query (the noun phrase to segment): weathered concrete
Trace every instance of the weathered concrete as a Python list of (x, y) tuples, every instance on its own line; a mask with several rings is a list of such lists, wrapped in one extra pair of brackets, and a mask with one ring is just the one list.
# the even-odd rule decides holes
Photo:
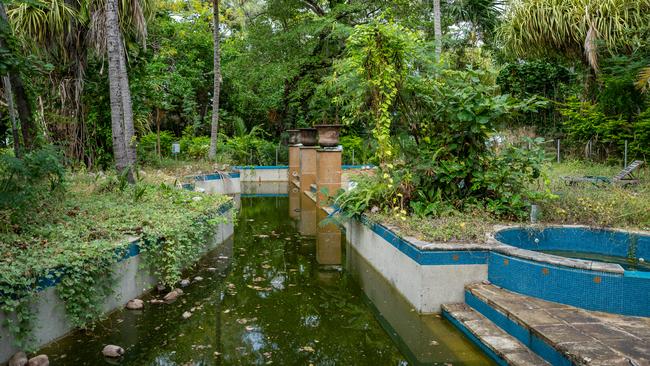
[(227, 175), (223, 175), (221, 179), (201, 180), (195, 180), (194, 184), (195, 190), (200, 190), (206, 193), (213, 194), (236, 194), (241, 193), (241, 186), (239, 177), (231, 177)]
[[(591, 311), (518, 294), (491, 285), (481, 284), (467, 285), (467, 290), (474, 296), (543, 341), (548, 345), (577, 365), (603, 366), (608, 365), (650, 365), (650, 318), (625, 316), (607, 313)], [(648, 296), (648, 294), (638, 294), (638, 296)]]
[(342, 261), (342, 234), (340, 229), (333, 223), (322, 224), (322, 221), (327, 218), (327, 214), (324, 210), (317, 209), (317, 218), (318, 222), (316, 238), (316, 260), (319, 265), (341, 265)]
[(256, 166), (254, 167), (233, 167), (234, 170), (240, 173), (240, 180), (243, 182), (284, 182), (288, 181), (288, 166)]
[(392, 245), (358, 220), (347, 220), (345, 225), (348, 239), (352, 246), (400, 292), (419, 313), (439, 313), (443, 303), (460, 302), (464, 301), (464, 288), (466, 284), (487, 279), (487, 264), (445, 265), (421, 265)]
[(551, 365), (530, 350), (530, 349), (479, 313), (475, 311), (467, 305), (462, 303), (455, 303), (453, 304), (444, 304), (442, 308), (444, 316), (458, 323), (468, 332), (474, 336), (486, 347), (490, 350), (498, 357), (509, 365), (518, 366), (534, 366)]
[(300, 179), (299, 177), (300, 190), (304, 192), (305, 191), (310, 189), (311, 184), (316, 183), (317, 169), (317, 153), (318, 147), (310, 146), (301, 146), (300, 149), (300, 173), (299, 171)]
[(336, 148), (330, 148), (326, 149), (321, 149), (317, 150), (317, 157), (316, 161), (317, 169), (316, 179), (317, 193), (317, 204), (320, 206), (328, 206), (329, 198), (334, 196), (341, 187), (341, 177), (342, 171), (341, 167), (342, 157), (342, 149)]
[[(115, 284), (113, 296), (106, 298), (102, 306), (105, 313), (122, 308), (128, 301), (139, 296), (153, 288), (157, 283), (157, 279), (150, 275), (143, 265), (141, 256), (137, 255), (118, 262), (113, 266), (114, 280)], [(31, 304), (35, 316), (34, 325), (35, 323), (34, 335), (37, 346), (41, 347), (65, 335), (73, 329), (65, 313), (65, 306), (56, 293), (56, 287), (48, 287), (37, 294)], [(0, 364), (4, 363), (15, 353), (19, 351), (14, 345), (14, 338), (8, 330), (3, 327), (6, 315), (0, 312)], [(206, 251), (225, 241), (234, 231), (234, 224), (230, 219), (228, 223), (218, 224), (214, 237), (206, 247)], [(137, 238), (130, 238), (127, 240), (132, 241)], [(229, 216), (229, 211), (224, 214)]]
[(288, 178), (290, 180), (299, 178), (300, 171), (300, 145), (289, 145), (289, 157)]

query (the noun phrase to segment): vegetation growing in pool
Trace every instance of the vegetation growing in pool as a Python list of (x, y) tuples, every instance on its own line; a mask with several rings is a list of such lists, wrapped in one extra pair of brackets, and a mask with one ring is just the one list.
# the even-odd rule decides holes
[[(110, 174), (77, 174), (69, 176), (67, 181), (57, 180), (59, 186), (43, 185), (43, 181), (36, 179), (45, 162), (57, 164), (58, 160), (47, 153), (36, 153), (39, 163), (16, 166), (6, 162), (0, 166), (6, 176), (20, 183), (17, 187), (26, 200), (24, 204), (11, 208), (3, 207), (3, 212), (10, 212), (0, 220), (0, 250), (3, 254), (0, 261), (0, 309), (7, 314), (15, 312), (17, 317), (8, 317), (5, 326), (15, 334), (21, 347), (30, 347), (33, 316), (28, 303), (43, 285), (60, 280), (56, 291), (65, 304), (69, 320), (76, 326), (87, 327), (102, 314), (101, 303), (112, 292), (111, 267), (124, 253), (129, 242), (136, 237), (142, 238), (140, 244), (152, 272), (168, 285), (178, 281), (180, 269), (189, 265), (197, 259), (208, 235), (222, 218), (218, 214), (217, 209), (228, 201), (226, 197), (186, 191), (164, 184), (152, 184), (141, 180), (135, 185), (126, 184), (125, 178)], [(43, 201), (41, 196), (51, 194), (52, 199)], [(154, 247), (156, 255), (147, 255)], [(12, 187), (4, 180), (2, 187)], [(18, 222), (13, 217), (21, 217)]]

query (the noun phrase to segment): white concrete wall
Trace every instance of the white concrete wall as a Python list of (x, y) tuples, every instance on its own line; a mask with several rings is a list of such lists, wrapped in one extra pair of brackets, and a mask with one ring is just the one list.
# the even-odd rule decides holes
[[(113, 296), (107, 298), (103, 304), (103, 308), (106, 313), (121, 309), (130, 300), (138, 297), (155, 286), (157, 282), (155, 278), (149, 274), (141, 263), (143, 259), (138, 255), (114, 264), (115, 283)], [(73, 329), (66, 317), (64, 304), (57, 295), (55, 287), (49, 287), (36, 295), (32, 305), (36, 318), (34, 322), (35, 327), (33, 332), (37, 345), (41, 347), (64, 336)], [(0, 364), (7, 362), (9, 358), (19, 350), (14, 345), (14, 338), (10, 332), (3, 327), (5, 315), (0, 311)], [(222, 243), (234, 233), (234, 223), (229, 218), (229, 222), (218, 225), (213, 240), (205, 248), (206, 252)], [(223, 214), (230, 218), (231, 210)]]
[(241, 193), (240, 182), (240, 177), (231, 177), (225, 176), (220, 179), (206, 180), (202, 181), (198, 180), (194, 182), (195, 190), (200, 188), (204, 190), (204, 192), (212, 194), (226, 194), (228, 195)]
[(457, 265), (421, 265), (403, 253), (363, 224), (356, 220), (348, 220), (346, 224), (347, 239), (354, 248), (376, 270), (420, 313), (435, 313), (440, 312), (442, 303), (464, 302), (464, 286), (469, 283), (487, 279), (487, 264)]
[(252, 168), (243, 168), (238, 170), (240, 174), (240, 178), (242, 182), (283, 182), (288, 181), (288, 168), (256, 168)]

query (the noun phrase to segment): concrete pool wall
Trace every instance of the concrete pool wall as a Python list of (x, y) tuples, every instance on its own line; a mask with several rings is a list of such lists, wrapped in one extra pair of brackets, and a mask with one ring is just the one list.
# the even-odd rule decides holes
[[(157, 284), (156, 278), (150, 275), (143, 265), (137, 238), (131, 238), (127, 251), (123, 258), (113, 265), (114, 280), (113, 295), (105, 300), (102, 306), (105, 313), (120, 309), (130, 300), (138, 297), (150, 290)], [(49, 285), (37, 294), (33, 300), (31, 305), (35, 315), (33, 332), (35, 343), (39, 348), (64, 336), (75, 328), (67, 320), (65, 305), (56, 292), (56, 281), (50, 281)], [(0, 364), (7, 362), (12, 355), (20, 350), (14, 346), (15, 340), (11, 332), (4, 327), (6, 315), (0, 311)], [(227, 222), (218, 224), (212, 239), (205, 248), (205, 252), (226, 241), (234, 233), (234, 222), (229, 218)], [(225, 204), (220, 210), (220, 214), (228, 216), (233, 204)]]

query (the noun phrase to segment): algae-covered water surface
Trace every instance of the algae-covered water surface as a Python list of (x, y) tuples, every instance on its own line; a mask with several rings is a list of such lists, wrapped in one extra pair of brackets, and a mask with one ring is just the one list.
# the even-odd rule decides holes
[[(308, 223), (294, 209), (290, 210), (287, 197), (243, 197), (234, 236), (205, 257), (187, 277), (194, 279), (177, 301), (171, 304), (147, 303), (143, 311), (117, 311), (89, 332), (78, 331), (40, 351), (49, 355), (52, 365), (101, 365), (105, 364), (136, 365), (408, 365), (414, 364), (488, 365), (492, 362), (446, 322), (435, 315), (418, 316), (408, 305), (360, 256), (350, 250), (346, 258), (345, 240), (334, 226), (315, 226), (321, 215)], [(100, 352), (106, 344), (117, 344), (127, 350), (123, 358), (115, 360), (105, 359)], [(154, 293), (143, 299), (161, 298), (162, 294)], [(184, 312), (192, 312), (189, 318), (183, 319)]]

